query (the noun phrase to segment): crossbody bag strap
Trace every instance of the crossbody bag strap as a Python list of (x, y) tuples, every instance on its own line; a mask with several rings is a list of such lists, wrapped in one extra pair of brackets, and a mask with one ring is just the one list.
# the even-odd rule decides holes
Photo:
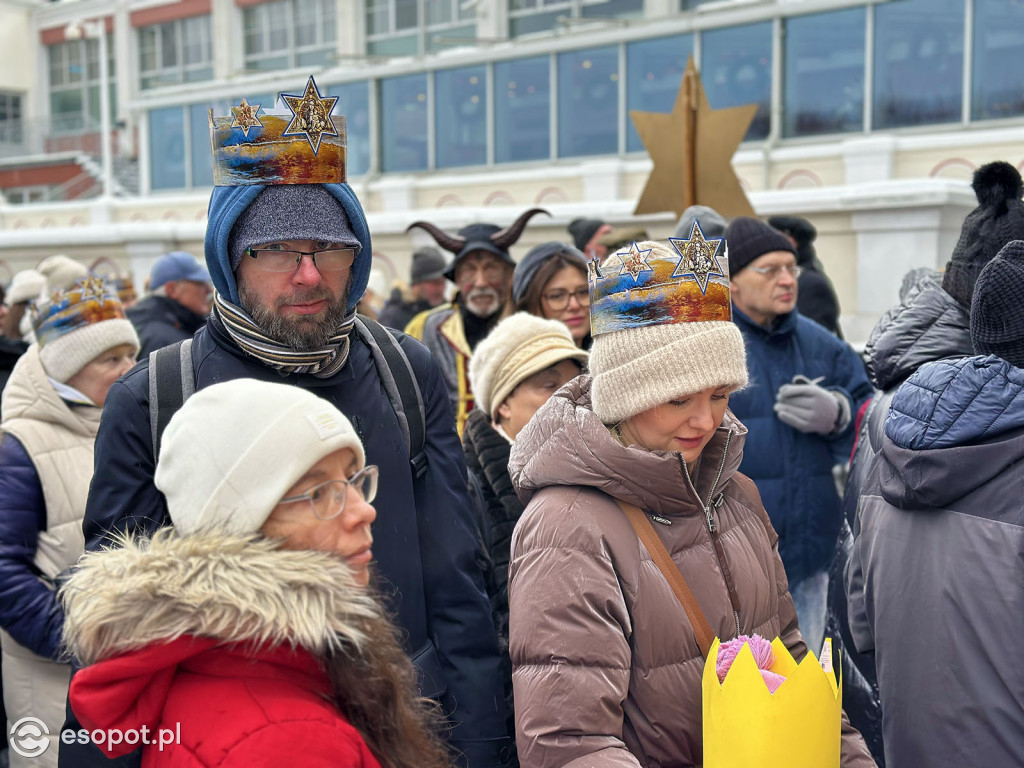
[(645, 514), (639, 507), (616, 499), (617, 504), (622, 509), (637, 535), (668, 582), (679, 602), (686, 612), (702, 655), (706, 658), (715, 639), (715, 633), (700, 607), (690, 588)]

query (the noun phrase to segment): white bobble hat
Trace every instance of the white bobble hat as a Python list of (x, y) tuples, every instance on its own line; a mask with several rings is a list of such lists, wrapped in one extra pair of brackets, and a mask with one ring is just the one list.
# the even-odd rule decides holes
[(6, 292), (5, 299), (5, 305), (10, 306), (38, 298), (46, 286), (46, 277), (34, 270), (24, 270), (15, 274)]
[(37, 265), (36, 271), (44, 277), (46, 281), (45, 293), (49, 294), (56, 291), (71, 289), (77, 282), (89, 277), (88, 267), (63, 254), (58, 254), (46, 258)]
[(211, 385), (192, 395), (170, 421), (164, 433), (154, 479), (157, 488), (165, 495), (171, 520), (178, 531), (186, 535), (208, 527), (240, 534), (257, 532), (289, 489), (319, 460), (346, 447), (355, 453), (359, 470), (365, 465), (364, 449), (350, 421), (328, 401), (296, 386), (244, 378)]

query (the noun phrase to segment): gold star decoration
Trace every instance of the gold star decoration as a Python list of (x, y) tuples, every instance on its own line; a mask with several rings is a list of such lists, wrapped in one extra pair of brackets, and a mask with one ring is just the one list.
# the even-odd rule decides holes
[(249, 128), (264, 127), (257, 114), (262, 105), (249, 105), (244, 97), (238, 107), (230, 107), (233, 117), (230, 127), (242, 129), (244, 135), (247, 139)]
[(339, 136), (330, 115), (338, 99), (337, 97), (322, 97), (319, 92), (312, 76), (310, 76), (302, 96), (281, 94), (282, 98), (294, 115), (282, 136), (304, 136), (317, 155), (322, 135)]
[(636, 242), (633, 242), (629, 249), (625, 251), (621, 251), (616, 254), (622, 262), (622, 268), (620, 272), (620, 276), (627, 274), (631, 275), (635, 283), (638, 282), (640, 273), (646, 271), (654, 271), (647, 260), (647, 255), (651, 253), (652, 249), (640, 250)]
[(678, 216), (692, 204), (708, 205), (725, 217), (753, 216), (754, 212), (731, 165), (731, 160), (759, 108), (753, 104), (712, 111), (691, 56), (688, 62), (672, 113), (630, 111), (630, 115), (654, 165), (634, 212), (638, 214), (672, 211)]
[(702, 294), (706, 294), (707, 286), (711, 275), (723, 277), (727, 276), (717, 260), (717, 255), (723, 241), (721, 238), (709, 240), (705, 238), (697, 220), (694, 220), (689, 239), (675, 238), (670, 237), (669, 241), (681, 257), (671, 276), (673, 278), (691, 276), (695, 278), (701, 290)]
[(104, 294), (104, 284), (103, 280), (93, 277), (88, 277), (81, 284), (82, 299), (95, 298), (101, 298)]

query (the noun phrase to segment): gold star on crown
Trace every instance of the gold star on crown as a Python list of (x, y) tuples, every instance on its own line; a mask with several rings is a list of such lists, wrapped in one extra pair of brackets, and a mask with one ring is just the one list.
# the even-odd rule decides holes
[(104, 294), (105, 287), (103, 280), (93, 277), (88, 277), (81, 283), (82, 297), (84, 299), (95, 297), (100, 299)]
[(630, 274), (635, 282), (638, 281), (640, 274), (645, 271), (654, 271), (647, 260), (647, 256), (651, 253), (651, 249), (640, 250), (636, 242), (633, 242), (628, 250), (616, 252), (623, 265), (619, 275)]
[(337, 97), (321, 97), (312, 76), (308, 79), (303, 96), (280, 94), (283, 100), (294, 115), (282, 136), (305, 136), (315, 155), (318, 152), (322, 135), (339, 136), (330, 115), (338, 99)]
[(671, 275), (672, 278), (691, 276), (695, 278), (701, 290), (702, 294), (706, 294), (709, 279), (712, 275), (726, 277), (717, 260), (717, 254), (721, 246), (722, 238), (706, 240), (697, 220), (694, 220), (689, 239), (675, 238), (668, 238), (670, 243), (680, 255), (681, 259)]
[(250, 128), (263, 127), (257, 115), (262, 105), (249, 105), (243, 97), (240, 106), (230, 106), (233, 117), (230, 127), (242, 129), (244, 137), (248, 138), (248, 132)]

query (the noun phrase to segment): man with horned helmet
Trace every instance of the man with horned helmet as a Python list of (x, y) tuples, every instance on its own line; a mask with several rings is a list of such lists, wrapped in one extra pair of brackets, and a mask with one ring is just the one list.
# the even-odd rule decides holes
[(468, 379), (468, 363), (474, 349), (506, 314), (511, 301), (511, 284), (515, 264), (508, 250), (520, 237), (529, 219), (537, 213), (548, 213), (542, 209), (533, 208), (523, 213), (508, 227), (503, 229), (493, 224), (475, 223), (463, 228), (454, 237), (432, 223), (421, 221), (413, 222), (406, 232), (417, 226), (427, 231), (441, 247), (453, 253), (454, 258), (444, 275), (457, 286), (458, 292), (452, 302), (416, 315), (405, 329), (406, 333), (422, 341), (436, 357), (442, 369), (456, 416), (456, 426), (460, 435), (474, 403)]

